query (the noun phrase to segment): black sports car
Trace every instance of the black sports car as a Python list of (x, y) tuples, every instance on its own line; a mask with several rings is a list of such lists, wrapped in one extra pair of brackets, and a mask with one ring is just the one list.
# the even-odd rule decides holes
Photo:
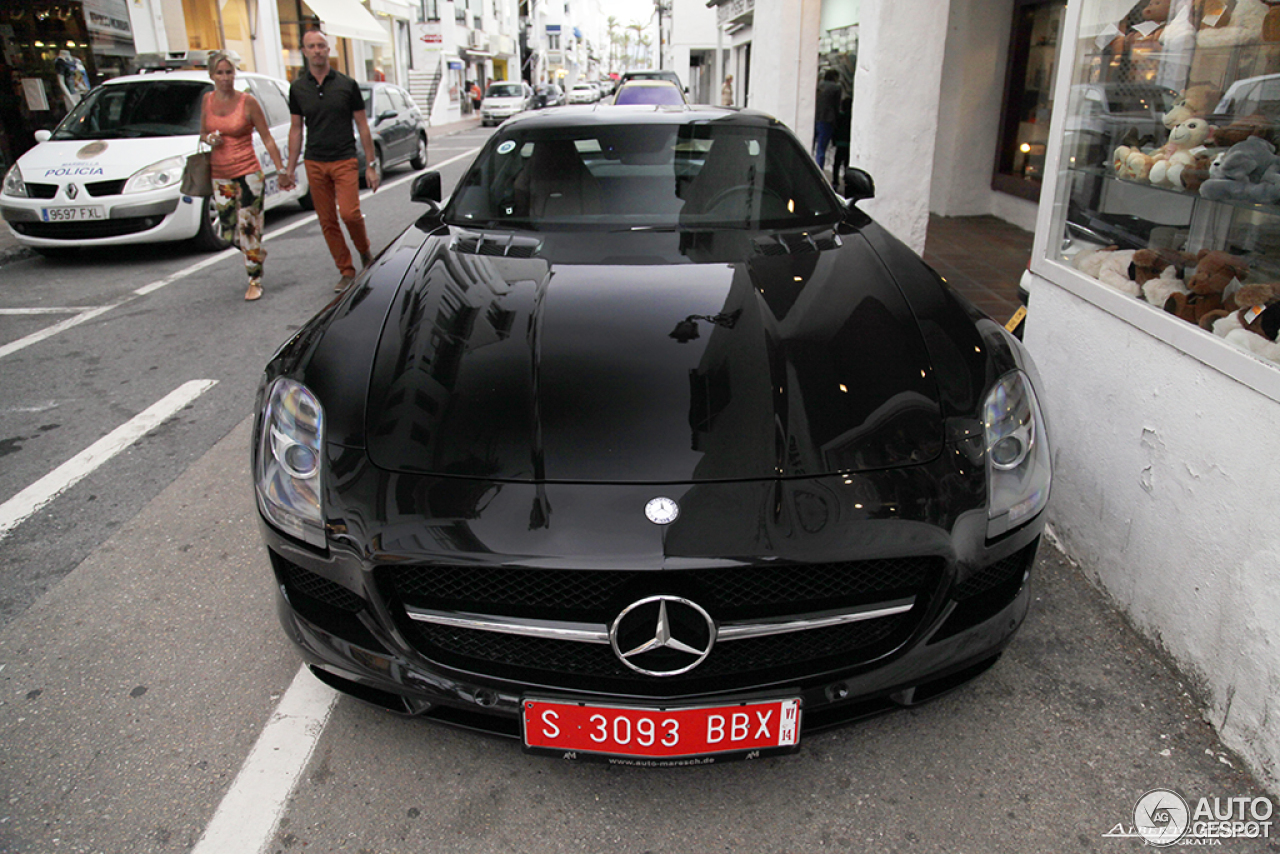
[(1019, 342), (957, 295), (914, 254), (853, 206), (873, 193), (869, 176), (854, 169), (855, 200), (837, 199), (795, 136), (765, 114), (706, 107), (589, 107), (524, 114), (501, 125), (443, 206), (438, 172), (418, 177), (413, 194), (427, 209), (351, 287), (287, 342), (269, 364), (260, 395), (252, 468), (284, 626), (321, 681), (382, 707), (521, 738), (528, 749), (572, 757), (621, 756), (643, 764), (684, 764), (794, 750), (802, 733), (937, 696), (992, 666), (1022, 620), (1050, 487), (1050, 454), (1031, 361)]

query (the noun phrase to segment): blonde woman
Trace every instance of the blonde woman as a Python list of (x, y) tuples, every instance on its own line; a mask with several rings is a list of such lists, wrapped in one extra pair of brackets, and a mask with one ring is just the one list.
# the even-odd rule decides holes
[(250, 301), (261, 299), (263, 265), (267, 253), (262, 247), (265, 176), (253, 148), (252, 134), (256, 130), (278, 171), (280, 188), (285, 191), (292, 187), (292, 180), (284, 171), (284, 164), (277, 146), (269, 131), (264, 112), (254, 97), (235, 88), (237, 62), (235, 56), (223, 51), (215, 51), (209, 58), (209, 75), (214, 83), (214, 90), (203, 97), (200, 138), (211, 147), (211, 170), (214, 188), (214, 198), (222, 238), (235, 244), (244, 255), (249, 283), (244, 299)]

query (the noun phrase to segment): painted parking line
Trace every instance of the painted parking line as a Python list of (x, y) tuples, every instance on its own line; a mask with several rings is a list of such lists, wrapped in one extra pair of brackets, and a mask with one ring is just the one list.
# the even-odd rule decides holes
[(0, 505), (0, 539), (4, 538), (11, 530), (66, 490), (179, 411), (215, 385), (218, 381), (205, 379), (187, 382), (165, 397)]
[[(10, 355), (126, 304), (136, 297), (150, 294), (223, 260), (238, 254), (238, 250), (232, 247), (133, 291), (133, 296), (117, 302), (85, 311), (52, 326), (0, 347), (0, 358)], [(312, 214), (286, 226), (274, 230), (263, 237), (263, 242), (279, 237), (316, 220), (316, 215)], [(417, 177), (417, 173), (410, 174), (379, 187), (378, 191), (363, 194), (367, 197), (395, 188)], [(458, 161), (478, 151), (478, 147), (474, 147), (461, 154), (434, 165), (432, 169), (438, 169)]]
[(298, 672), (273, 713), (191, 854), (260, 854), (268, 849), (297, 781), (305, 769), (339, 696), (337, 692), (320, 681), (304, 665)]

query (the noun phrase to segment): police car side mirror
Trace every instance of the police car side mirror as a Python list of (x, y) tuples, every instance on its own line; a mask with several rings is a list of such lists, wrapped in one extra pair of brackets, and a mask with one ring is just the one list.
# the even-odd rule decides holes
[(34, 131), (34, 137), (38, 144), (49, 140), (52, 135), (51, 131), (44, 129)]

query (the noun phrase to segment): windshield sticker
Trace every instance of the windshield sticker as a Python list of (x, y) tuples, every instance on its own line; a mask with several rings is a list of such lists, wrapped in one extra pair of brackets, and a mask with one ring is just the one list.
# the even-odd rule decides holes
[(77, 158), (84, 160), (97, 156), (106, 150), (109, 145), (103, 141), (94, 141), (82, 147), (76, 154)]
[(500, 144), (497, 149), (497, 153), (503, 155), (508, 154), (515, 149), (515, 141), (508, 140)]

